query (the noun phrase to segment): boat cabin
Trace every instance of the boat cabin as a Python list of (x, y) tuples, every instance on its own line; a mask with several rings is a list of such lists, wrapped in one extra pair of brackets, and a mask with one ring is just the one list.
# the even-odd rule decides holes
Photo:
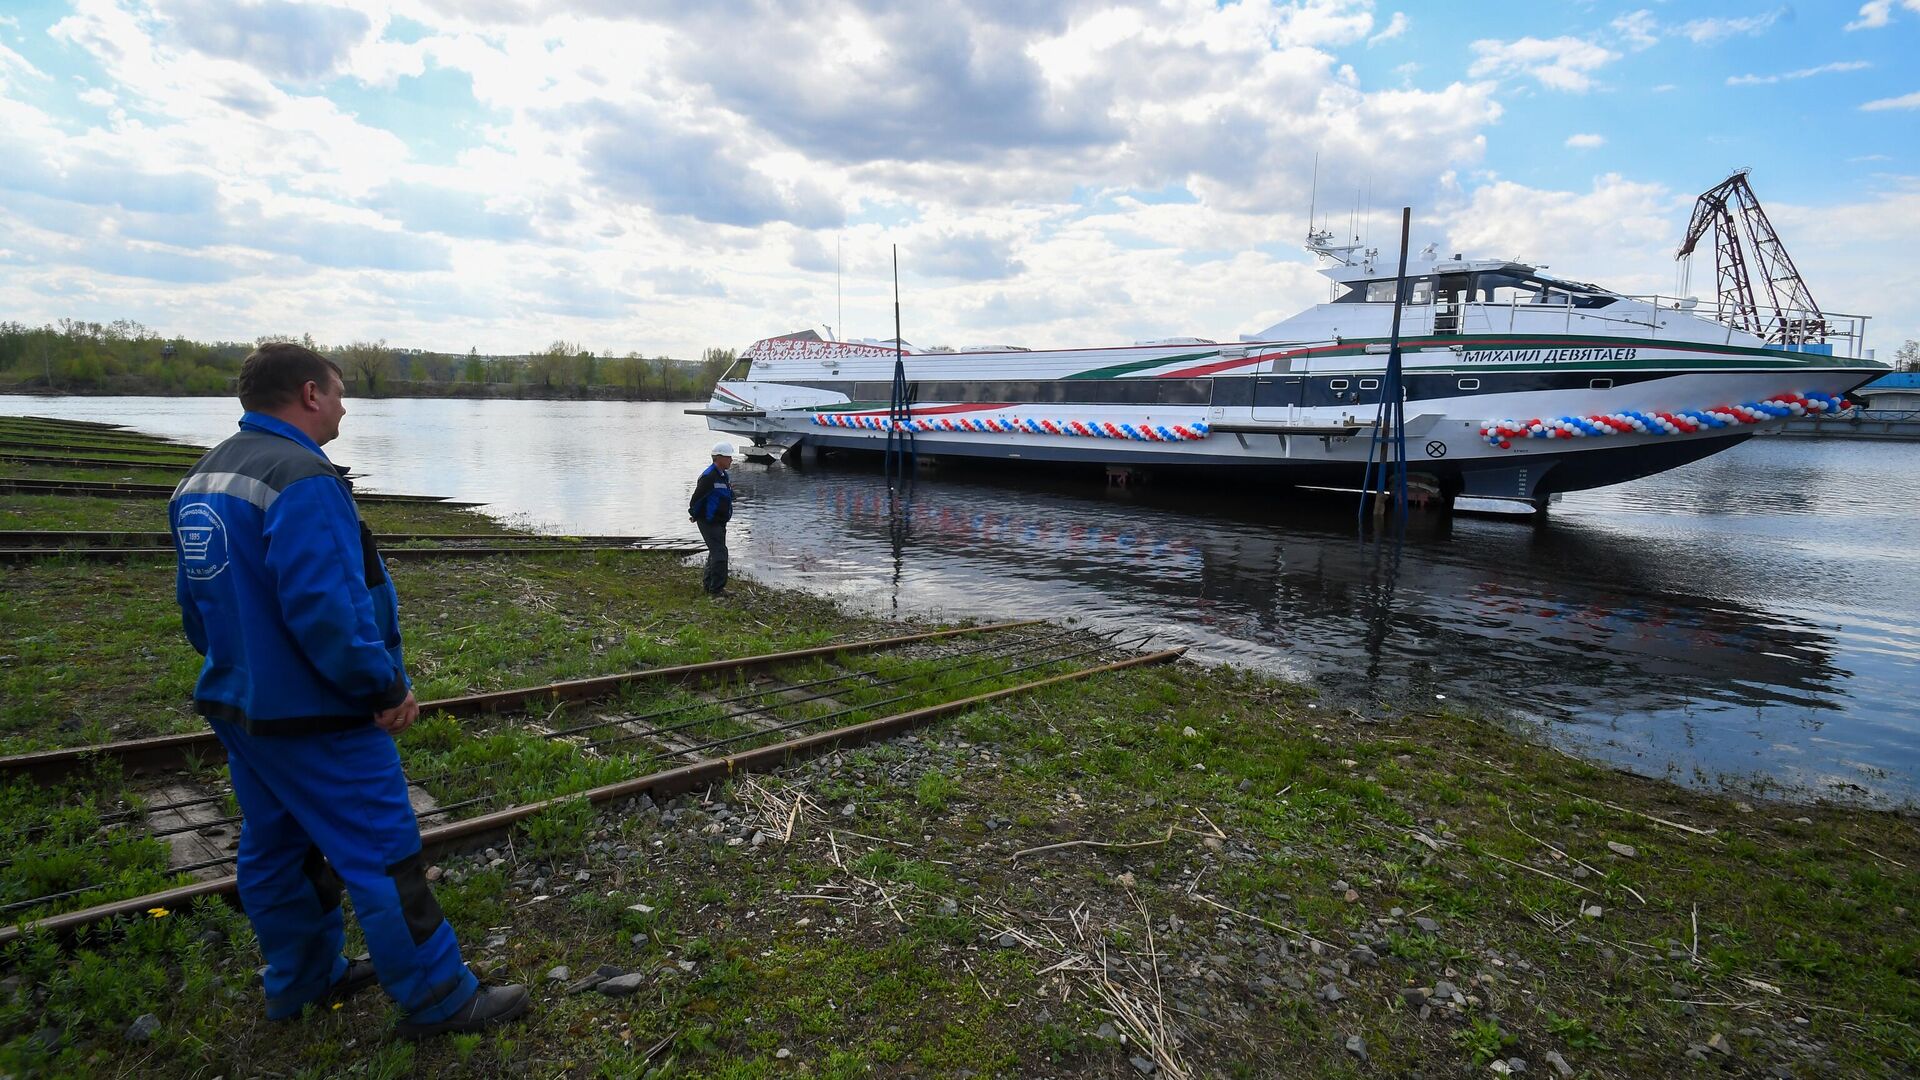
[[(1409, 273), (1407, 303), (1418, 305), (1433, 303), (1447, 306), (1470, 303), (1506, 305), (1557, 305), (1588, 309), (1603, 308), (1622, 298), (1597, 286), (1558, 279), (1523, 264), (1502, 262), (1473, 263), (1435, 264), (1429, 272)], [(1392, 303), (1397, 279), (1389, 276), (1339, 280), (1345, 291), (1334, 297), (1333, 303)]]

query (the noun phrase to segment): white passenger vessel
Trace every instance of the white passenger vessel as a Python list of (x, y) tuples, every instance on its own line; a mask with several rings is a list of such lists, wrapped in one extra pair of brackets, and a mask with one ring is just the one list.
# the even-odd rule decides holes
[[(1034, 350), (1004, 346), (959, 351), (902, 349), (911, 407), (892, 405), (895, 344), (828, 340), (810, 331), (756, 342), (719, 381), (705, 410), (710, 425), (771, 452), (882, 451), (890, 428), (911, 433), (918, 455), (1084, 465), (1161, 475), (1183, 471), (1292, 485), (1361, 486), (1372, 446), (1394, 307), (1397, 269), (1356, 246), (1339, 247), (1318, 232), (1307, 243), (1335, 285), (1332, 299), (1232, 344), (1185, 338), (1100, 348)], [(1540, 505), (1551, 495), (1644, 477), (1714, 454), (1790, 417), (1837, 411), (1849, 391), (1887, 371), (1864, 346), (1865, 316), (1781, 312), (1770, 341), (1686, 299), (1625, 295), (1516, 261), (1440, 259), (1430, 247), (1410, 260), (1401, 334), (1408, 469), (1442, 495), (1518, 499)]]

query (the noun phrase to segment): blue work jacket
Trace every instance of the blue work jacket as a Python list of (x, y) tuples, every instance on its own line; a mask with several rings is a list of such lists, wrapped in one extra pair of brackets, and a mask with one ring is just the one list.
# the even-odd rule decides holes
[(698, 477), (689, 505), (689, 518), (697, 523), (726, 524), (731, 519), (733, 499), (729, 473), (710, 463)]
[(199, 714), (241, 724), (252, 734), (308, 734), (342, 730), (370, 722), (374, 713), (403, 702), (411, 686), (404, 670), (396, 593), (341, 470), (301, 431), (274, 417), (248, 411), (240, 422), (240, 431), (207, 453), (176, 488), (168, 508), (178, 562), (177, 593), (186, 635), (205, 661), (194, 693)]

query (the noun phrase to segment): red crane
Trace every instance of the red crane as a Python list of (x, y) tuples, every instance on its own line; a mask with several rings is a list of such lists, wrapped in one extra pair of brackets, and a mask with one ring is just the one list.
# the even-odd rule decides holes
[[(1773, 344), (1804, 344), (1824, 341), (1828, 331), (1827, 322), (1745, 178), (1749, 170), (1741, 169), (1699, 197), (1677, 259), (1688, 258), (1709, 228), (1715, 232), (1718, 313), (1721, 322), (1751, 332)], [(1768, 310), (1758, 304), (1754, 284), (1756, 278), (1765, 286)], [(1751, 250), (1754, 272), (1750, 272), (1747, 251)]]

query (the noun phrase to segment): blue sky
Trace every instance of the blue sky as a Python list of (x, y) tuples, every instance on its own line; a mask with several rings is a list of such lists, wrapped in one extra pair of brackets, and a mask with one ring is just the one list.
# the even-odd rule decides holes
[[(1871, 317), (1882, 356), (1919, 331), (1920, 245), (1920, 0), (1836, 4), (1543, 2), (1403, 5), (1346, 0), (1281, 3), (776, 2), (648, 3), (619, 0), (9, 0), (0, 16), (0, 320), (137, 319), (164, 333), (229, 340), (288, 332), (452, 350), (521, 351), (563, 338), (600, 351), (689, 355), (811, 325), (875, 337), (891, 332), (889, 250), (900, 247), (907, 337), (922, 344), (1103, 344), (1174, 335), (1227, 338), (1260, 328), (1325, 295), (1301, 241), (1310, 203), (1342, 233), (1350, 218), (1381, 243), (1400, 204), (1415, 207), (1415, 245), (1541, 261), (1573, 276), (1638, 291), (1677, 289), (1673, 256), (1694, 195), (1744, 166), (1822, 305)], [(1711, 288), (1712, 265), (1700, 264), (1689, 291)]]

